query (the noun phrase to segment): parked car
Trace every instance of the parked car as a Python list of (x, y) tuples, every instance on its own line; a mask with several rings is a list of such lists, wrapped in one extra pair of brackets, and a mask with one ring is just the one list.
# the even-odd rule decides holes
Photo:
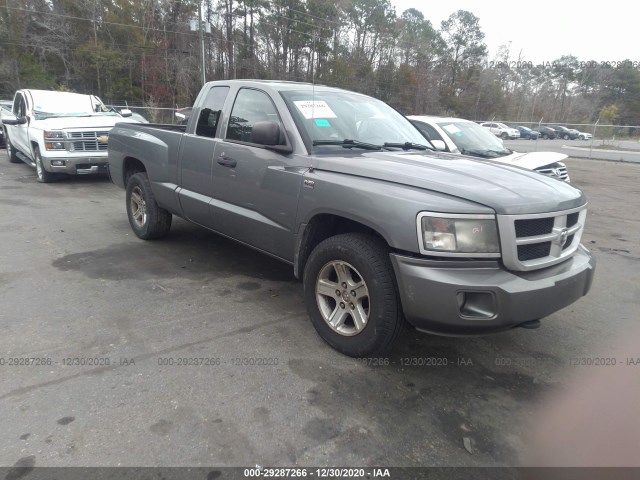
[(558, 133), (555, 129), (545, 126), (541, 126), (534, 130), (535, 131), (536, 131), (540, 134), (540, 138), (545, 139), (553, 139), (557, 138), (558, 134)]
[(2, 118), (3, 114), (11, 112), (12, 102), (11, 100), (0, 100), (0, 146), (4, 146), (4, 130), (2, 127)]
[(36, 169), (38, 181), (45, 183), (54, 181), (59, 174), (86, 174), (107, 172), (107, 152), (110, 130), (118, 122), (132, 122), (129, 110), (118, 113), (111, 110), (96, 96), (65, 92), (24, 89), (16, 92), (12, 105), (12, 112), (4, 116), (3, 123), (7, 152), (10, 162), (15, 163), (22, 161)]
[(536, 131), (524, 126), (516, 126), (512, 128), (514, 128), (518, 130), (520, 134), (520, 138), (524, 138), (532, 140), (537, 140), (540, 134)]
[(564, 126), (554, 125), (549, 126), (557, 131), (558, 137), (567, 140), (571, 139), (572, 140), (577, 139), (579, 135), (578, 130), (570, 129)]
[(491, 122), (484, 122), (479, 125), (485, 128), (498, 137), (502, 138), (503, 140), (510, 139), (516, 139), (520, 137), (520, 133), (517, 129), (509, 127), (503, 123)]
[(183, 107), (185, 108), (180, 108), (175, 110), (174, 114), (176, 118), (176, 123), (180, 125), (185, 125), (187, 124), (192, 113), (193, 108), (191, 107)]
[(313, 325), (323, 340), (343, 354), (358, 357), (376, 354), (393, 343), (405, 320), (420, 330), (443, 334), (484, 334), (521, 326), (535, 329), (540, 319), (578, 300), (589, 291), (595, 268), (594, 258), (580, 243), (587, 213), (584, 193), (568, 184), (517, 167), (431, 150), (418, 130), (404, 117), (380, 100), (339, 89), (291, 82), (230, 80), (205, 83), (186, 126), (118, 123), (110, 133), (109, 160), (112, 181), (126, 191), (123, 195), (131, 228), (140, 239), (151, 240), (168, 235), (174, 214), (291, 264), (295, 276), (303, 281), (304, 301)]
[(132, 120), (134, 120), (139, 123), (150, 123), (148, 119), (147, 119), (142, 115), (135, 112), (132, 112), (129, 118)]
[(588, 140), (592, 139), (592, 134), (587, 132), (580, 132), (579, 130), (578, 135), (578, 139), (581, 140)]
[(517, 153), (505, 147), (501, 140), (474, 122), (457, 118), (425, 116), (409, 116), (408, 118), (434, 146), (437, 150), (468, 155), (487, 160), (496, 161), (525, 168), (569, 182), (570, 180), (566, 165), (561, 161), (567, 158), (566, 154), (547, 152)]

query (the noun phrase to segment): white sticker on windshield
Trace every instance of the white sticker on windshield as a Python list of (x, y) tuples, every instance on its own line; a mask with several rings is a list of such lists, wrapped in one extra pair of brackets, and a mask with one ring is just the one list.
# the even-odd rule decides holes
[(452, 134), (457, 134), (455, 133), (462, 131), (453, 124), (449, 124), (442, 127), (443, 129)]
[(319, 100), (314, 101), (294, 101), (294, 103), (306, 119), (317, 118), (338, 118), (335, 114), (327, 104), (325, 101)]

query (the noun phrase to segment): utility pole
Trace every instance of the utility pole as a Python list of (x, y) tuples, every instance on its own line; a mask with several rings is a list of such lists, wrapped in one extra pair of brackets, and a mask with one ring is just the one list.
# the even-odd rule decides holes
[(203, 30), (202, 11), (201, 1), (199, 0), (198, 3), (198, 12), (199, 32), (199, 36), (201, 51), (201, 62), (202, 82), (203, 86), (206, 82), (206, 74), (205, 55), (204, 34)]

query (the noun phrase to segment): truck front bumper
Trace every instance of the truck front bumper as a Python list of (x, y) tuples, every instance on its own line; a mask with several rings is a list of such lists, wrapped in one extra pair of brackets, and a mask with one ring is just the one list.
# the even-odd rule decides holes
[(488, 261), (472, 262), (428, 260), (391, 253), (391, 259), (396, 275), (405, 317), (416, 328), (423, 331), (445, 335), (465, 335), (484, 334), (506, 330), (549, 315), (573, 303), (589, 291), (595, 270), (595, 259), (582, 244), (573, 256), (560, 264), (531, 272), (511, 272), (506, 270), (497, 262)]
[(108, 173), (108, 159), (105, 155), (104, 157), (42, 157), (44, 169), (54, 173), (63, 173), (72, 175), (81, 174), (89, 174)]

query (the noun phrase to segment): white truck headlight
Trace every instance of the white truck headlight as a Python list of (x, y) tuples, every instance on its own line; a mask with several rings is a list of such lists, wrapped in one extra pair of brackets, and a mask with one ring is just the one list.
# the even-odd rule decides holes
[(64, 135), (63, 131), (45, 131), (44, 134), (44, 138), (47, 139), (64, 139)]
[(447, 214), (422, 212), (418, 215), (417, 222), (420, 250), (423, 254), (445, 256), (490, 257), (500, 257), (500, 246), (495, 216), (488, 214)]
[(64, 150), (65, 146), (64, 142), (54, 141), (56, 142), (45, 142), (45, 148), (48, 150)]
[(46, 150), (65, 150), (64, 135), (64, 131), (44, 131), (45, 147)]

